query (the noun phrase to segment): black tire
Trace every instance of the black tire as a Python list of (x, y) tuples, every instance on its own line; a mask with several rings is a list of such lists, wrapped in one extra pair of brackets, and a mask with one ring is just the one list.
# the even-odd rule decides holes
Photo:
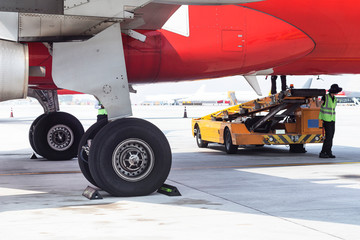
[(38, 154), (49, 160), (68, 160), (73, 158), (77, 156), (77, 152), (79, 143), (81, 138), (84, 133), (83, 127), (77, 118), (67, 113), (63, 112), (54, 112), (46, 115), (42, 118), (39, 121), (36, 125), (33, 132), (33, 137), (35, 149), (38, 151)]
[(201, 139), (201, 135), (200, 128), (197, 126), (196, 125), (195, 132), (196, 142), (199, 148), (206, 148), (208, 146), (208, 142), (204, 141)]
[(89, 158), (87, 154), (83, 148), (83, 146), (86, 147), (88, 146), (88, 140), (92, 140), (100, 130), (101, 129), (108, 124), (108, 123), (107, 119), (103, 119), (99, 121), (98, 121), (94, 124), (85, 132), (80, 141), (78, 149), (78, 161), (80, 169), (84, 176), (89, 182), (95, 186), (99, 187), (91, 175), (88, 162)]
[(45, 114), (41, 114), (43, 115), (38, 116), (32, 123), (29, 130), (29, 142), (32, 148), (35, 152), (35, 153), (39, 154), (35, 147), (34, 143), (34, 139), (33, 135), (34, 129), (35, 129), (37, 124), (39, 121), (40, 120), (45, 116), (47, 115)]
[(228, 154), (233, 154), (237, 153), (238, 147), (238, 145), (233, 145), (232, 143), (232, 139), (230, 131), (227, 127), (224, 132), (224, 141), (225, 149)]
[(290, 147), (289, 151), (292, 153), (305, 153), (307, 152), (304, 147), (304, 144), (291, 144), (289, 145)]
[(167, 178), (171, 167), (171, 150), (168, 142), (164, 134), (154, 125), (142, 119), (130, 118), (125, 118), (114, 121), (106, 125), (95, 137), (90, 148), (89, 165), (91, 174), (96, 183), (104, 190), (114, 196), (124, 197), (129, 196), (141, 196), (150, 194), (160, 188)]

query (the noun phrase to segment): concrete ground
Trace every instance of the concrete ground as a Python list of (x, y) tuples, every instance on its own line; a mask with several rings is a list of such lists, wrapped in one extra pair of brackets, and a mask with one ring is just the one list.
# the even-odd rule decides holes
[[(172, 148), (173, 156), (173, 165), (167, 183), (176, 186), (183, 196), (171, 197), (157, 193), (145, 197), (115, 198), (101, 191), (104, 200), (89, 200), (82, 196), (82, 192), (89, 184), (79, 171), (76, 159), (68, 161), (49, 161), (42, 159), (30, 159), (32, 151), (28, 142), (28, 129), (34, 118), (41, 113), (41, 107), (30, 105), (12, 106), (14, 118), (9, 118), (11, 105), (0, 105), (0, 239), (184, 239), (350, 239), (359, 239), (360, 231), (360, 152), (358, 120), (360, 116), (360, 107), (338, 107), (336, 131), (333, 150), (337, 159), (318, 159), (321, 144), (306, 145), (306, 154), (289, 154), (287, 146), (251, 147), (239, 148), (238, 154), (228, 156), (221, 145), (213, 145), (205, 149), (198, 149), (191, 133), (191, 118), (183, 119), (183, 107), (174, 106), (152, 107), (134, 106), (134, 115), (145, 118), (158, 126), (166, 135)], [(78, 116), (86, 129), (95, 121), (96, 110), (92, 107), (84, 106), (63, 106), (63, 110)], [(212, 112), (216, 107), (187, 107), (188, 117), (198, 117)]]

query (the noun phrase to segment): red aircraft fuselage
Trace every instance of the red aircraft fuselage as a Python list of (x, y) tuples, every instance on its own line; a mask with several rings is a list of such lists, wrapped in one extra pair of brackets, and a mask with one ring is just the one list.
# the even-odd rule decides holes
[[(357, 0), (337, 1), (319, 0), (315, 1), (305, 0), (269, 0), (234, 6), (189, 6), (189, 27), (190, 35), (187, 37), (164, 30), (152, 31), (147, 30), (139, 31), (148, 37), (144, 43), (125, 35), (123, 39), (129, 83), (140, 83), (163, 82), (222, 77), (223, 76), (255, 74), (293, 75), (339, 74), (348, 73), (355, 74), (360, 73), (360, 39), (359, 16), (360, 4)], [(46, 47), (40, 43), (29, 43), (30, 66), (46, 66), (46, 77), (30, 77), (29, 83), (42, 89), (56, 88), (52, 80), (51, 73), (52, 59)]]

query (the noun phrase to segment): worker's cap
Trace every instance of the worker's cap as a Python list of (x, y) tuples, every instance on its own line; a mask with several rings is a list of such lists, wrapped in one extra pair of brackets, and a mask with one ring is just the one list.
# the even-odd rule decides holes
[(342, 91), (342, 88), (339, 87), (338, 84), (332, 84), (329, 90), (327, 91), (330, 93), (338, 93)]

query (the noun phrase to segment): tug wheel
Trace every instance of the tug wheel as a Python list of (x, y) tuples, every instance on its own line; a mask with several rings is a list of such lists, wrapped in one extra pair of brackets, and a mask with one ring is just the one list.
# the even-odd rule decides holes
[(206, 148), (208, 146), (208, 142), (202, 140), (201, 135), (200, 129), (199, 126), (196, 126), (195, 130), (196, 142), (199, 148)]
[(232, 140), (231, 133), (229, 129), (227, 128), (226, 128), (224, 133), (224, 137), (225, 149), (228, 154), (234, 154), (236, 153), (238, 149), (238, 145), (233, 145)]

